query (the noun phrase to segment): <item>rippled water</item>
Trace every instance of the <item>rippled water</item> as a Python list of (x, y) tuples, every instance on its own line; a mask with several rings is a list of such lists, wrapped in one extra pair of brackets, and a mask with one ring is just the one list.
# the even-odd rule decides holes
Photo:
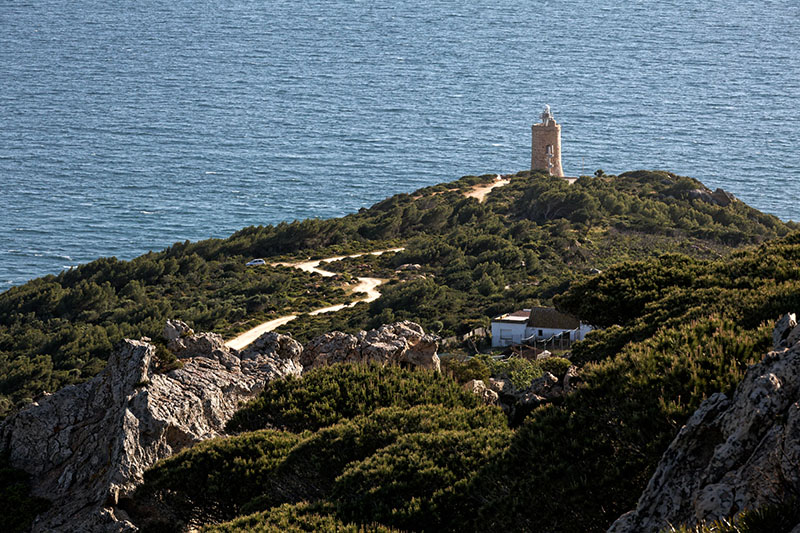
[(0, 288), (105, 255), (129, 258), (180, 240), (225, 236), (244, 226), (304, 218), (339, 216), (397, 193), (471, 174), (519, 171), (529, 166), (530, 125), (548, 102), (563, 127), (564, 169), (569, 174), (660, 168), (696, 177), (712, 187), (722, 186), (758, 209), (797, 221), (800, 198), (800, 4), (793, 0), (715, 1), (526, 2), (505, 0), (458, 2), (408, 0), (206, 1), (40, 0), (29, 2), (0, 1)]

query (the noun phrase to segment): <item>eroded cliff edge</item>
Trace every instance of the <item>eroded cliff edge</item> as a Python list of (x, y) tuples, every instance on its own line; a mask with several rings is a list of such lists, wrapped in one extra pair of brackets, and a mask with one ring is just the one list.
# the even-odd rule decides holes
[(93, 379), (83, 384), (67, 387), (32, 404), (0, 425), (0, 448), (7, 453), (11, 464), (32, 474), (32, 494), (53, 501), (50, 509), (36, 518), (32, 532), (136, 531), (117, 504), (130, 495), (142, 479), (143, 472), (158, 460), (202, 440), (218, 436), (240, 403), (257, 395), (267, 381), (302, 371), (298, 359), (302, 349), (299, 343), (284, 336), (261, 350), (239, 354), (225, 347), (222, 338), (214, 334), (195, 334), (180, 322), (170, 322), (165, 331), (172, 349), (180, 358), (183, 367), (162, 374), (155, 371), (156, 347), (147, 340), (124, 340), (110, 357), (107, 367)]
[[(610, 533), (655, 532), (673, 525), (690, 524), (730, 517), (739, 512), (781, 502), (797, 494), (800, 489), (800, 331), (795, 314), (791, 313), (780, 318), (773, 332), (773, 350), (765, 355), (761, 362), (750, 367), (731, 398), (721, 393), (715, 394), (702, 403), (667, 449), (634, 510), (620, 517), (609, 529)], [(793, 530), (800, 530), (800, 523)]]

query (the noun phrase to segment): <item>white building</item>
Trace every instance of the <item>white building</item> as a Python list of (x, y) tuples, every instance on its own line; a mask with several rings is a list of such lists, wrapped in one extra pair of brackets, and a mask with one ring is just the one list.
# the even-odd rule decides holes
[(555, 308), (543, 307), (536, 307), (502, 315), (493, 319), (491, 323), (492, 347), (499, 347), (522, 343), (529, 340), (542, 340), (560, 336), (564, 339), (567, 335), (570, 341), (582, 340), (592, 327), (571, 316), (558, 312)]

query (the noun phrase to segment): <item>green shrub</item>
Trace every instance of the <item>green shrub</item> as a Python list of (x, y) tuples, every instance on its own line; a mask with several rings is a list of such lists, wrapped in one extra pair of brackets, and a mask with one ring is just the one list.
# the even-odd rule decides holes
[(366, 459), (350, 466), (336, 481), (332, 495), (340, 516), (347, 520), (362, 523), (378, 522), (412, 530), (434, 530), (439, 521), (432, 513), (430, 503), (435, 493), (445, 490), (456, 482), (469, 476), (505, 449), (511, 436), (510, 429), (500, 430), (495, 428), (466, 431), (439, 431), (433, 434), (419, 433), (400, 436), (396, 442), (380, 450)]
[(147, 501), (157, 501), (162, 507), (162, 513), (175, 523), (195, 525), (222, 520), (287, 503), (318, 500), (327, 497), (336, 477), (351, 463), (362, 460), (405, 435), (418, 433), (433, 434), (443, 431), (469, 431), (484, 429), (499, 432), (508, 431), (505, 417), (498, 408), (483, 406), (470, 409), (437, 405), (424, 405), (408, 408), (394, 407), (380, 409), (370, 414), (346, 420), (313, 433), (296, 434), (272, 430), (262, 430), (231, 437), (206, 441), (159, 462), (146, 472), (144, 483), (138, 490), (135, 499), (143, 509)]
[(447, 406), (474, 407), (478, 405), (478, 400), (474, 395), (465, 391), (452, 379), (437, 372), (419, 369), (408, 370), (392, 365), (387, 366), (351, 364), (338, 364), (311, 370), (301, 378), (291, 377), (270, 382), (258, 398), (248, 403), (236, 413), (226, 426), (229, 432), (247, 431), (270, 427), (284, 428), (291, 431), (315, 430), (332, 424), (342, 419), (367, 414), (381, 407), (410, 407), (415, 405), (436, 404)]
[(170, 510), (169, 520), (192, 526), (233, 518), (253, 498), (260, 495), (272, 472), (303, 437), (297, 434), (272, 430), (263, 430), (229, 438), (220, 438), (207, 440), (177, 454), (160, 461), (145, 472), (144, 482), (136, 492), (136, 501), (155, 500)]
[(310, 533), (335, 531), (341, 533), (392, 533), (398, 531), (378, 524), (366, 525), (368, 526), (349, 524), (340, 520), (331, 514), (328, 508), (318, 505), (299, 504), (297, 505), (286, 505), (263, 512), (239, 518), (230, 522), (206, 527), (200, 530), (204, 533)]
[(560, 357), (551, 357), (537, 362), (538, 363), (543, 372), (549, 372), (560, 379), (562, 379), (572, 364), (570, 360)]
[(453, 379), (459, 383), (465, 383), (471, 380), (482, 380), (486, 384), (491, 376), (489, 364), (483, 359), (474, 357), (465, 360), (454, 357), (447, 357), (441, 359), (442, 372), (451, 375)]

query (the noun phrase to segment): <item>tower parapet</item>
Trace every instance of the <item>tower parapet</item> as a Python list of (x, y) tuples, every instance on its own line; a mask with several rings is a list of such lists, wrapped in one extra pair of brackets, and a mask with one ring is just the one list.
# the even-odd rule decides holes
[(555, 120), (551, 112), (549, 105), (546, 105), (544, 110), (540, 117), (542, 122), (532, 125), (532, 137), (531, 170), (541, 170), (547, 172), (550, 176), (564, 177), (561, 161), (561, 127)]

